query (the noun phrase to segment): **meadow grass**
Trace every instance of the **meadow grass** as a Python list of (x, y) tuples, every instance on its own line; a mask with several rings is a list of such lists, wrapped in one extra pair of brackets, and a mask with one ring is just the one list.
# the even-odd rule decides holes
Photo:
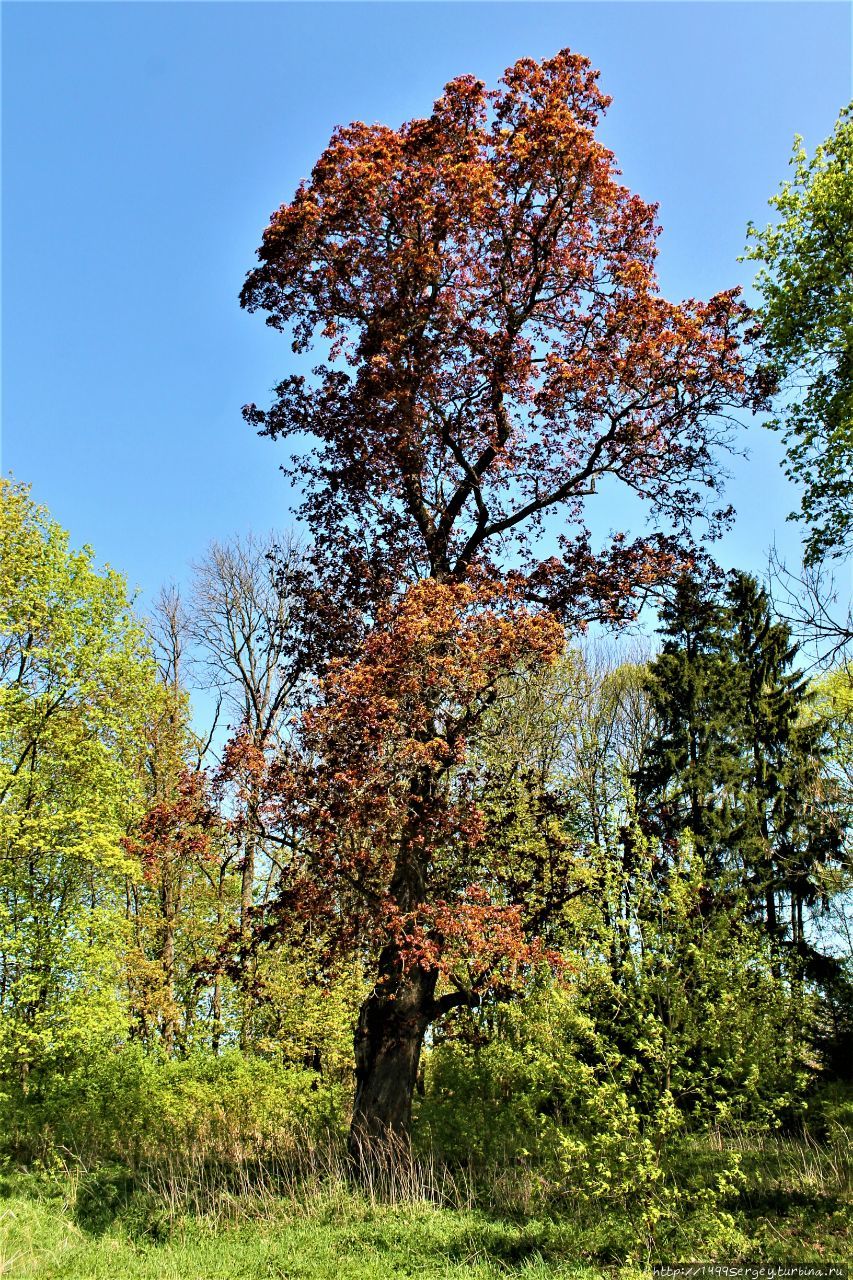
[[(570, 1190), (544, 1198), (533, 1167), (479, 1183), (429, 1164), (407, 1167), (394, 1186), (352, 1186), (334, 1148), (315, 1148), (298, 1168), (269, 1166), (249, 1159), (230, 1167), (191, 1157), (138, 1170), (107, 1164), (88, 1170), (70, 1160), (64, 1167), (33, 1174), (11, 1169), (0, 1177), (0, 1275), (55, 1280), (212, 1280), (267, 1277), (285, 1280), (384, 1280), (395, 1277), (477, 1280), (514, 1276), (540, 1279), (648, 1276), (652, 1260), (848, 1261), (850, 1254), (850, 1143), (819, 1144), (808, 1138), (769, 1137), (720, 1143), (740, 1153), (744, 1175), (740, 1189), (712, 1211), (685, 1200), (682, 1204), (618, 1201), (581, 1202)], [(707, 1141), (685, 1157), (700, 1182), (712, 1179), (717, 1146)]]
[(225, 1225), (191, 1217), (176, 1222), (168, 1238), (159, 1242), (129, 1232), (125, 1224), (116, 1224), (96, 1236), (75, 1222), (73, 1203), (58, 1190), (53, 1194), (14, 1194), (5, 1199), (0, 1214), (0, 1274), (50, 1280), (216, 1280), (269, 1277), (284, 1280), (381, 1280), (387, 1277), (445, 1278), (449, 1280), (488, 1280), (515, 1275), (536, 1280), (564, 1277), (592, 1280), (604, 1271), (571, 1259), (571, 1227), (537, 1222), (515, 1223), (491, 1219), (479, 1211), (447, 1209), (428, 1204), (376, 1206), (355, 1195), (314, 1204), (309, 1212), (294, 1214), (286, 1201), (263, 1218), (247, 1218)]

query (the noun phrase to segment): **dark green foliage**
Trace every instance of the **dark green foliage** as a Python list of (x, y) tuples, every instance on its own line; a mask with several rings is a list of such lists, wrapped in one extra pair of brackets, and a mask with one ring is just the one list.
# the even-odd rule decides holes
[(170, 1223), (167, 1207), (161, 1198), (142, 1188), (133, 1173), (122, 1165), (104, 1164), (81, 1178), (77, 1186), (73, 1215), (75, 1223), (90, 1235), (101, 1236), (119, 1224), (131, 1239), (161, 1244), (170, 1235)]
[[(722, 594), (693, 579), (683, 579), (661, 613), (663, 650), (649, 665), (648, 686), (659, 724), (643, 767), (634, 774), (641, 827), (659, 842), (664, 862), (681, 835), (687, 833), (708, 862), (713, 882), (708, 891), (728, 893), (733, 886), (742, 886), (771, 936), (803, 949), (803, 907), (820, 899), (823, 869), (842, 855), (843, 817), (822, 765), (829, 749), (826, 723), (811, 710), (812, 697), (807, 681), (795, 666), (798, 650), (787, 625), (773, 618), (768, 594), (751, 575), (734, 572)], [(789, 920), (779, 917), (784, 902)]]
[(814, 1046), (820, 1060), (824, 1076), (842, 1089), (847, 1088), (847, 1111), (851, 1129), (853, 1129), (853, 1069), (853, 978), (850, 964), (835, 962), (822, 977), (821, 987), (822, 995), (814, 1036)]
[(827, 751), (825, 726), (809, 712), (811, 697), (807, 680), (793, 666), (799, 651), (786, 624), (773, 620), (768, 596), (753, 577), (738, 572), (731, 577), (727, 594), (730, 654), (735, 666), (738, 689), (732, 739), (741, 761), (739, 785), (732, 801), (733, 821), (729, 837), (756, 898), (764, 897), (767, 927), (772, 936), (783, 936), (784, 926), (778, 917), (777, 898), (783, 893), (791, 906), (788, 940), (797, 948), (803, 939), (803, 903), (813, 904), (819, 895), (821, 867), (840, 853), (841, 835), (838, 816), (821, 785), (821, 766)]
[(731, 746), (732, 721), (737, 713), (736, 672), (725, 642), (725, 610), (710, 586), (693, 577), (682, 577), (661, 610), (662, 651), (648, 667), (648, 689), (657, 720), (657, 732), (650, 745), (644, 766), (634, 775), (639, 812), (645, 830), (660, 840), (666, 855), (685, 832), (689, 832), (698, 848), (716, 858), (728, 823), (724, 788), (732, 782), (735, 763)]

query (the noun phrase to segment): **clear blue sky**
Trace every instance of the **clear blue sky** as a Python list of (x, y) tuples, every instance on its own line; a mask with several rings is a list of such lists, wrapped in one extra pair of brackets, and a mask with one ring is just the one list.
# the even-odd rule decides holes
[[(445, 81), (467, 71), (491, 83), (518, 56), (544, 57), (567, 45), (590, 56), (614, 100), (601, 137), (617, 154), (628, 185), (661, 205), (661, 281), (668, 296), (700, 296), (751, 278), (751, 266), (738, 263), (748, 220), (765, 221), (767, 199), (784, 176), (795, 131), (812, 147), (830, 132), (839, 109), (851, 97), (851, 9), (847, 3), (405, 3), (7, 3), (3, 3), (3, 469), (25, 479), (78, 543), (86, 542), (150, 596), (164, 579), (180, 579), (211, 538), (287, 525), (291, 495), (277, 468), (276, 446), (255, 438), (239, 417), (244, 401), (267, 402), (269, 389), (294, 363), (286, 341), (237, 307), (237, 294), (269, 216), (310, 169), (335, 124), (357, 118), (395, 123), (427, 112)], [(721, 555), (728, 563), (761, 569), (773, 534), (791, 549), (797, 542), (784, 517), (794, 501), (780, 474), (778, 441), (755, 425), (747, 432), (752, 461), (739, 465), (729, 493), (741, 516)], [(618, 508), (604, 522), (620, 525)]]

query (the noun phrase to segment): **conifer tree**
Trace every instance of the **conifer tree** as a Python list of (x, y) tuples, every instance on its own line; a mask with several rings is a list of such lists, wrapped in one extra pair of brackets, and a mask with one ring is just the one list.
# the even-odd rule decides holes
[(738, 572), (731, 575), (727, 593), (728, 643), (737, 685), (735, 741), (740, 760), (740, 785), (733, 790), (730, 844), (737, 849), (754, 896), (763, 897), (766, 926), (771, 936), (781, 936), (779, 895), (790, 899), (791, 942), (801, 943), (803, 901), (816, 901), (817, 868), (840, 851), (840, 827), (827, 789), (822, 783), (822, 763), (827, 752), (824, 723), (808, 711), (811, 698), (808, 679), (794, 666), (799, 649), (786, 623), (773, 619), (768, 594), (751, 575)]
[(661, 654), (649, 665), (648, 687), (659, 726), (644, 765), (634, 776), (641, 822), (648, 834), (657, 839), (668, 863), (680, 838), (688, 832), (713, 876), (728, 872), (775, 940), (785, 937), (779, 903), (785, 898), (790, 910), (790, 941), (803, 949), (803, 904), (817, 900), (821, 866), (839, 855), (841, 823), (823, 768), (826, 732), (821, 718), (809, 712), (809, 682), (795, 666), (798, 648), (787, 625), (773, 618), (768, 595), (753, 576), (735, 570), (722, 595), (695, 578), (683, 578), (661, 612), (663, 643)]
[(644, 765), (634, 776), (641, 824), (671, 852), (684, 832), (689, 832), (696, 845), (712, 858), (718, 855), (726, 819), (724, 787), (732, 772), (731, 724), (736, 696), (735, 673), (724, 643), (725, 613), (713, 590), (698, 577), (684, 575), (661, 610), (662, 651), (649, 666), (648, 687), (658, 726)]

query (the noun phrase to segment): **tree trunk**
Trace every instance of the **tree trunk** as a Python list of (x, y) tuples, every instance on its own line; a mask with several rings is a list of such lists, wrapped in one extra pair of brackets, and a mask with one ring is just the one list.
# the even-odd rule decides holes
[(175, 922), (177, 911), (177, 903), (172, 882), (172, 866), (164, 862), (160, 889), (161, 911), (161, 939), (160, 958), (165, 996), (163, 1004), (162, 1029), (162, 1038), (166, 1054), (170, 1056), (173, 1052), (176, 1028), (174, 982), (175, 960)]
[(241, 876), (240, 937), (240, 966), (242, 989), (242, 1005), (239, 1030), (239, 1045), (241, 1050), (247, 1051), (250, 1045), (253, 1008), (253, 986), (254, 968), (251, 951), (251, 915), (254, 891), (256, 842), (254, 833), (250, 830), (247, 836)]
[[(380, 954), (376, 984), (360, 1010), (354, 1038), (356, 1089), (350, 1137), (350, 1153), (359, 1174), (392, 1181), (408, 1164), (412, 1105), (425, 1031), (441, 1010), (435, 999), (438, 970), (422, 967), (402, 954), (394, 936), (388, 938)], [(402, 838), (390, 887), (392, 899), (402, 913), (412, 911), (427, 899), (426, 868), (416, 835), (423, 827), (423, 810), (436, 782), (427, 767), (411, 783), (409, 795), (409, 825)]]
[(247, 808), (247, 826), (241, 875), (240, 919), (240, 946), (243, 995), (239, 1035), (239, 1047), (245, 1052), (250, 1048), (254, 1000), (254, 976), (255, 966), (252, 951), (252, 914), (254, 899), (258, 837), (255, 825), (259, 799), (257, 787), (252, 786)]
[[(403, 973), (396, 946), (388, 944), (379, 968), (384, 977), (361, 1007), (354, 1040), (356, 1071), (356, 1093), (350, 1137), (350, 1152), (359, 1167), (391, 1171), (388, 1164), (407, 1153), (411, 1122), (412, 1104), (425, 1032), (436, 1013), (434, 995), (438, 973), (415, 968)], [(396, 969), (397, 981), (387, 981)]]
[[(778, 927), (775, 893), (772, 882), (767, 885), (766, 892), (766, 910), (767, 930), (772, 940), (777, 937)], [(772, 876), (772, 866), (768, 869), (768, 874)]]
[(222, 1032), (222, 1010), (221, 987), (221, 976), (217, 971), (214, 981), (212, 999), (212, 1024), (211, 1047), (214, 1057), (219, 1055)]

